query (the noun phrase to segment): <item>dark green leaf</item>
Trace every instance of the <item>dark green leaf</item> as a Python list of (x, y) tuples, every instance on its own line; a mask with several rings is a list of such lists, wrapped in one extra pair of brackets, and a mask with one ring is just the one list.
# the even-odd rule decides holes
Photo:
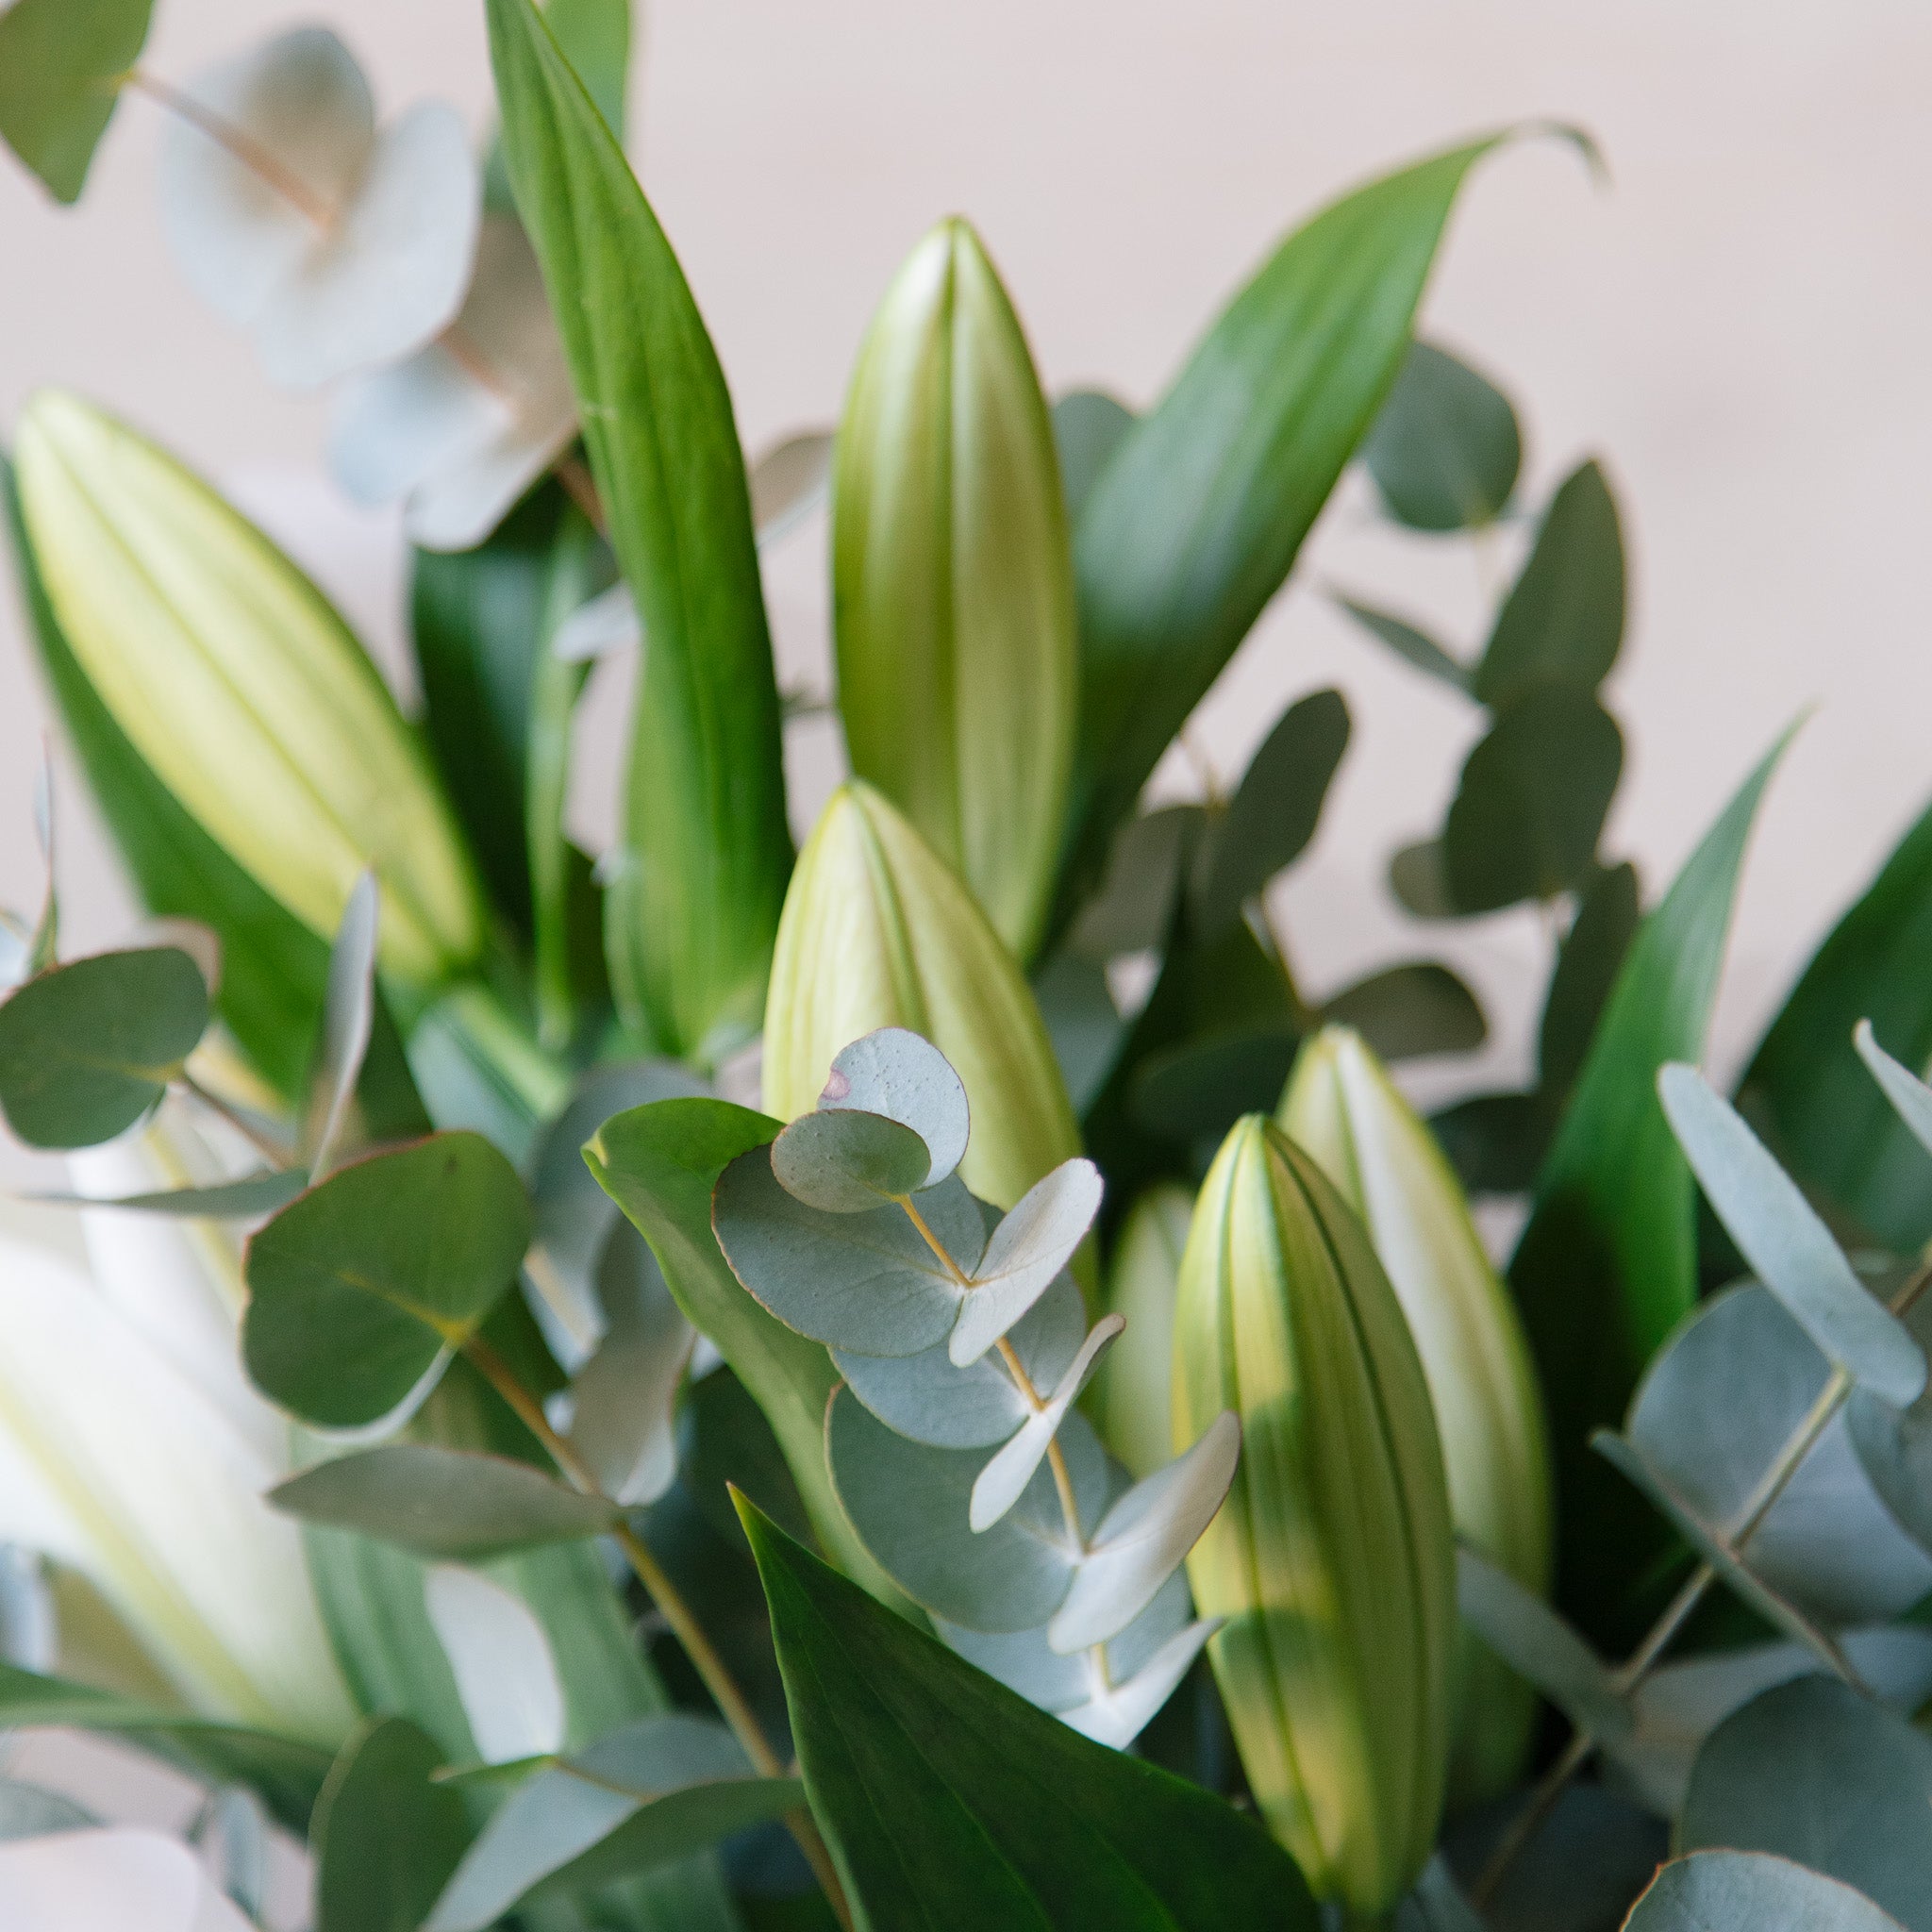
[(1432, 1116), (1429, 1124), (1467, 1191), (1506, 1194), (1526, 1192), (1533, 1185), (1549, 1141), (1553, 1123), (1537, 1093), (1503, 1092), (1474, 1095)]
[(310, 1812), (329, 1769), (327, 1754), (309, 1743), (164, 1710), (136, 1700), (0, 1663), (0, 1729), (58, 1725), (111, 1734), (216, 1784), (242, 1783), (258, 1793), (276, 1820), (300, 1836), (308, 1831)]
[(1033, 974), (1032, 989), (1076, 1115), (1084, 1114), (1112, 1071), (1126, 1034), (1126, 1025), (1110, 993), (1104, 965), (1069, 948), (1058, 953)]
[(1507, 599), (1483, 657), (1473, 672), (1472, 690), (1484, 704), (1500, 710), (1538, 685), (1554, 683), (1593, 692), (1614, 663), (1622, 641), (1625, 604), (1624, 551), (1615, 504), (1599, 465), (1592, 459), (1580, 466), (1560, 487), (1545, 514), (1534, 550)]
[(404, 1718), (371, 1718), (353, 1735), (331, 1770), (316, 1807), (311, 1842), (316, 1860), (315, 1932), (416, 1932), (462, 1853), (470, 1834), (464, 1801), (456, 1790), (431, 1780), (442, 1759), (432, 1739)]
[(1338, 593), (1335, 598), (1337, 605), (1401, 658), (1418, 669), (1467, 694), (1470, 687), (1470, 670), (1431, 638), (1403, 618)]
[(1346, 747), (1350, 728), (1348, 708), (1340, 691), (1324, 690), (1296, 702), (1284, 712), (1255, 754), (1225, 813), (1211, 831), (1205, 874), (1195, 896), (1195, 917), (1201, 936), (1210, 937), (1240, 917), (1241, 905), (1299, 856), (1313, 837), (1327, 791)]
[(147, 34), (154, 0), (19, 0), (0, 17), (0, 135), (60, 202), (71, 205), (80, 196), (94, 152), (117, 104), (122, 77), (136, 64)]
[(1442, 845), (1445, 876), (1453, 902), (1463, 911), (1480, 913), (1528, 899), (1548, 899), (1574, 885), (1591, 870), (1603, 824), (1622, 770), (1623, 740), (1616, 724), (1587, 691), (1546, 684), (1524, 691), (1500, 713), (1488, 736), (1471, 752), (1445, 823)]
[(94, 956), (51, 970), (19, 986), (0, 1005), (0, 1103), (14, 1132), (29, 1145), (46, 1148), (82, 1148), (111, 1139), (138, 1121), (160, 1099), (207, 1028), (209, 1013), (208, 987), (190, 955), (171, 946)]
[(1467, 171), (1497, 143), (1497, 136), (1431, 158), (1341, 198), (1289, 238), (1222, 314), (1165, 396), (1124, 435), (1084, 507), (1074, 535), (1082, 637), (1082, 706), (1069, 824), (1068, 866), (1078, 874), (1097, 866), (1114, 825), (1132, 807), (1158, 758), (1289, 573), (1302, 541), (1395, 379), (1443, 225)]
[(1126, 821), (1117, 831), (1098, 890), (1085, 904), (1072, 925), (1069, 943), (1082, 958), (1103, 962), (1119, 955), (1165, 947), (1170, 938), (1177, 894), (1206, 831), (1208, 813), (1197, 804), (1168, 807)]
[(521, 1184), (506, 1158), (478, 1135), (451, 1132), (347, 1166), (282, 1211), (253, 1237), (245, 1263), (251, 1300), (243, 1324), (243, 1355), (257, 1386), (291, 1411), (325, 1426), (358, 1426), (377, 1420), (403, 1401), (445, 1348), (460, 1346), (513, 1280), (530, 1236), (530, 1210)]
[(1388, 879), (1393, 896), (1407, 912), (1420, 919), (1449, 919), (1460, 916), (1462, 909), (1450, 894), (1442, 840), (1435, 839), (1417, 842), (1397, 850), (1391, 858)]
[(1932, 1806), (1932, 1743), (1908, 1722), (1829, 1678), (1806, 1677), (1767, 1690), (1727, 1720), (1707, 1740), (1695, 1764), (1678, 1831), (1685, 1851), (1720, 1847), (1775, 1854), (1854, 1887), (1913, 1932), (1932, 1929), (1932, 1837), (1924, 1824)]
[(1758, 1047), (1740, 1088), (1740, 1107), (1763, 1131), (1795, 1178), (1894, 1252), (1914, 1252), (1932, 1235), (1932, 1159), (1909, 1134), (1856, 1057), (1851, 1035), (1859, 1019), (1870, 1019), (1880, 1042), (1913, 1070), (1932, 1058), (1932, 976), (1924, 968), (1932, 952), (1932, 809), (1908, 830), (1866, 891), (1820, 947)]
[(1243, 1113), (1273, 1110), (1291, 1068), (1299, 1034), (1286, 1024), (1212, 1034), (1147, 1055), (1137, 1066), (1128, 1093), (1134, 1118), (1148, 1131), (1183, 1145), (1217, 1139)]
[(592, 1537), (609, 1528), (622, 1513), (604, 1498), (580, 1494), (523, 1462), (422, 1443), (391, 1443), (323, 1462), (270, 1490), (267, 1499), (276, 1507), (307, 1521), (358, 1531), (430, 1557), (471, 1560), (541, 1544)]
[(1698, 1059), (1716, 989), (1745, 842), (1762, 791), (1783, 749), (1782, 740), (1740, 788), (1632, 941), (1540, 1175), (1534, 1211), (1508, 1271), (1541, 1374), (1563, 1502), (1558, 1601), (1599, 1642), (1630, 1633), (1632, 1557), (1656, 1544), (1649, 1520), (1584, 1450), (1590, 1428), (1620, 1419), (1643, 1364), (1697, 1297), (1695, 1208), (1692, 1181), (1655, 1094), (1656, 1072), (1669, 1059)]
[(1414, 529), (1446, 531), (1491, 524), (1507, 507), (1521, 467), (1522, 440), (1514, 410), (1507, 397), (1471, 366), (1426, 342), (1416, 341), (1363, 445), (1363, 458), (1391, 516)]
[(1432, 961), (1411, 961), (1382, 970), (1332, 996), (1323, 1007), (1323, 1021), (1354, 1027), (1384, 1060), (1476, 1050), (1487, 1037), (1487, 1024), (1480, 1007), (1465, 983), (1444, 965)]
[(1110, 394), (1096, 391), (1074, 391), (1059, 396), (1052, 406), (1052, 424), (1059, 459), (1066, 507), (1070, 520), (1077, 519), (1103, 469), (1136, 419), (1133, 412)]
[(618, 557), (650, 641), (637, 695), (619, 841), (625, 855), (608, 890), (607, 932), (613, 987), (626, 1021), (675, 1052), (713, 1058), (754, 1033), (792, 851), (785, 813), (779, 712), (741, 448), (722, 370), (674, 255), (613, 138), (529, 0), (489, 0), (491, 38), (510, 177), (542, 267), (579, 397), (587, 447)]
[(1901, 1932), (1897, 1922), (1857, 1891), (1790, 1861), (1762, 1854), (1717, 1849), (1676, 1859), (1660, 1870), (1627, 1919), (1624, 1932)]
[(1583, 1064), (1603, 1008), (1641, 916), (1636, 869), (1626, 862), (1599, 871), (1583, 887), (1574, 917), (1560, 947), (1545, 1000), (1539, 1039), (1540, 1087), (1546, 1105), (1559, 1108)]
[(847, 1885), (874, 1927), (1078, 1928), (1297, 1932), (1319, 1923), (1294, 1864), (1252, 1823), (1219, 1799), (1145, 1763), (1089, 1742), (870, 1601), (747, 1506), (740, 1506), (770, 1602), (796, 1743), (808, 1794)]

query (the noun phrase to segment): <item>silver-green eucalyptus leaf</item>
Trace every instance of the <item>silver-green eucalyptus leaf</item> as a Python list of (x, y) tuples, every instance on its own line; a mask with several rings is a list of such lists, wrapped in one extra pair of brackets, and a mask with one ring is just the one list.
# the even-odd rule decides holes
[(1104, 1186), (1097, 1167), (1083, 1158), (1062, 1163), (1031, 1188), (992, 1230), (972, 1276), (972, 1285), (951, 1332), (949, 1350), (953, 1362), (963, 1367), (976, 1360), (1018, 1322), (1071, 1261), (1098, 1211)]
[(1124, 1324), (1122, 1316), (1110, 1315), (1095, 1325), (1047, 1402), (1032, 1414), (987, 1463), (973, 1487), (969, 1506), (969, 1525), (976, 1534), (989, 1528), (1016, 1505), (1044, 1458), (1072, 1405), (1084, 1389), (1106, 1349), (1117, 1339)]
[(8, 1778), (0, 1778), (0, 1843), (90, 1828), (101, 1823), (95, 1814), (67, 1795), (36, 1785)]
[(1487, 525), (1503, 513), (1514, 489), (1523, 458), (1521, 434), (1510, 401), (1487, 378), (1455, 356), (1420, 340), (1412, 343), (1400, 374), (1363, 445), (1362, 457), (1391, 517), (1413, 529), (1441, 532)]
[(1860, 1058), (1905, 1126), (1928, 1151), (1932, 1151), (1932, 1089), (1879, 1046), (1870, 1020), (1861, 1020), (1855, 1030), (1854, 1044)]
[(321, 1050), (310, 1086), (302, 1151), (312, 1179), (320, 1182), (336, 1163), (340, 1144), (348, 1127), (348, 1113), (371, 1039), (375, 1005), (375, 971), (379, 900), (375, 872), (365, 869), (353, 887), (331, 952), (325, 996)]
[(919, 1136), (930, 1153), (930, 1165), (919, 1187), (935, 1187), (953, 1174), (965, 1155), (970, 1136), (970, 1110), (964, 1085), (941, 1051), (919, 1034), (903, 1027), (883, 1026), (850, 1043), (834, 1057), (826, 1085), (817, 1103), (821, 1110), (859, 1109), (897, 1122)]
[(932, 1161), (925, 1142), (910, 1128), (880, 1114), (844, 1108), (805, 1114), (786, 1127), (771, 1145), (772, 1172), (785, 1191), (808, 1208), (838, 1215), (863, 1213), (891, 1206), (924, 1187)]
[(1460, 1615), (1492, 1651), (1563, 1710), (1576, 1727), (1604, 1743), (1626, 1737), (1634, 1726), (1631, 1709), (1614, 1683), (1613, 1674), (1584, 1639), (1541, 1598), (1505, 1571), (1466, 1546), (1457, 1552), (1457, 1599)]
[(1859, 1892), (1789, 1859), (1759, 1853), (1714, 1849), (1696, 1853), (1664, 1865), (1626, 1919), (1624, 1932), (1765, 1932), (1768, 1927), (1803, 1927), (1805, 1932), (1903, 1932), (1897, 1921)]
[(1208, 1642), (1221, 1626), (1220, 1620), (1198, 1620), (1175, 1634), (1132, 1676), (1094, 1682), (1090, 1697), (1060, 1715), (1070, 1727), (1113, 1749), (1125, 1749), (1173, 1694)]

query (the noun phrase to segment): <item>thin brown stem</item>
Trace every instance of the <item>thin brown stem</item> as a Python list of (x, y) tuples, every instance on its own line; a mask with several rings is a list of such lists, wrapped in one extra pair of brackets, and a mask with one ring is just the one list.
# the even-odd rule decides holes
[(125, 75), (122, 85), (142, 93), (207, 136), (316, 226), (325, 230), (333, 225), (340, 211), (244, 128), (227, 120), (185, 92), (139, 68)]
[[(652, 1603), (680, 1644), (758, 1775), (775, 1778), (792, 1775), (773, 1748), (748, 1701), (682, 1595), (646, 1544), (627, 1522), (620, 1521), (611, 1532)], [(463, 1343), (463, 1351), (576, 1489), (589, 1495), (602, 1493), (595, 1475), (573, 1445), (553, 1428), (540, 1403), (495, 1349), (475, 1334)], [(841, 1925), (851, 1930), (851, 1911), (827, 1849), (810, 1814), (801, 1810), (787, 1814), (786, 1822), (822, 1886)]]

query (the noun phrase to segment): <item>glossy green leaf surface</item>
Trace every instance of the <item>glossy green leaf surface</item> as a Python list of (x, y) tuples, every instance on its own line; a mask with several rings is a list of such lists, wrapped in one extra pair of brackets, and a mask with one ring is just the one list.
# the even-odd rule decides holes
[(1441, 532), (1483, 525), (1493, 521), (1508, 504), (1522, 462), (1522, 437), (1512, 405), (1491, 382), (1458, 358), (1420, 340), (1412, 343), (1395, 383), (1363, 445), (1362, 458), (1391, 516), (1413, 529)]
[(80, 197), (94, 153), (117, 105), (120, 78), (136, 64), (148, 31), (154, 0), (20, 0), (0, 18), (0, 136), (61, 203), (71, 204)]
[(1719, 976), (1735, 890), (1757, 806), (1783, 744), (1757, 766), (1704, 838), (1632, 941), (1538, 1180), (1532, 1216), (1508, 1270), (1541, 1376), (1561, 1498), (1558, 1601), (1591, 1636), (1605, 1641), (1634, 1613), (1627, 1598), (1633, 1551), (1655, 1546), (1648, 1518), (1586, 1451), (1589, 1429), (1619, 1419), (1646, 1359), (1697, 1298), (1694, 1195), (1689, 1168), (1672, 1137), (1654, 1089), (1657, 1072), (1666, 1061), (1699, 1058)]
[(191, 956), (171, 946), (92, 956), (48, 971), (18, 987), (0, 1005), (0, 1104), (14, 1133), (30, 1145), (47, 1148), (82, 1148), (109, 1140), (141, 1119), (158, 1101), (200, 1040), (210, 1017), (208, 986)]
[(318, 1799), (310, 1840), (316, 1859), (315, 1896), (316, 1932), (415, 1932), (463, 1850), (470, 1832), (462, 1798), (455, 1790), (431, 1781), (441, 1757), (431, 1738), (406, 1719), (392, 1717), (369, 1720), (342, 1749)]
[(676, 260), (620, 148), (529, 0), (490, 0), (491, 40), (510, 177), (542, 267), (578, 393), (589, 454), (616, 552), (649, 640), (638, 692), (621, 813), (619, 863), (607, 898), (607, 945), (613, 987), (626, 1021), (671, 1051), (708, 1058), (732, 1049), (756, 1030), (792, 849), (785, 815), (777, 696), (753, 535), (745, 470), (723, 373)]
[(250, 1241), (245, 1268), (251, 1297), (242, 1330), (243, 1356), (256, 1385), (292, 1412), (325, 1426), (358, 1426), (376, 1420), (403, 1401), (445, 1348), (460, 1347), (513, 1280), (530, 1236), (530, 1210), (520, 1181), (505, 1157), (477, 1134), (449, 1132), (345, 1167), (275, 1216)]
[(747, 1506), (741, 1506), (769, 1601), (806, 1787), (846, 1885), (870, 1924), (977, 1932), (986, 1926), (1218, 1932), (1313, 1932), (1317, 1913), (1291, 1861), (1251, 1823), (1208, 1793), (1147, 1764), (1086, 1740), (873, 1603)]
[(1631, 1911), (1624, 1932), (1765, 1932), (1765, 1927), (1803, 1927), (1805, 1932), (1899, 1932), (1898, 1922), (1857, 1890), (1786, 1859), (1757, 1853), (1714, 1849), (1667, 1863)]

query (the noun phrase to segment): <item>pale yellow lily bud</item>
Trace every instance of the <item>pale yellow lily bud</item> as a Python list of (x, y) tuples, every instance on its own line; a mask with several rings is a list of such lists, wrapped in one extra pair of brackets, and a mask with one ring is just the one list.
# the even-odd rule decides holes
[(332, 938), (358, 874), (373, 865), (382, 891), (381, 958), (387, 973), (428, 987), (472, 963), (485, 941), (485, 913), (472, 863), (420, 744), (362, 648), (308, 577), (221, 497), (153, 444), (74, 395), (44, 391), (31, 400), (19, 425), (14, 460), (24, 525), (55, 617), (90, 685), (142, 758), (207, 833), (289, 911), (322, 937)]
[(1317, 1893), (1368, 1922), (1391, 1912), (1430, 1857), (1441, 1807), (1448, 1745), (1450, 1654), (1456, 1626), (1453, 1536), (1440, 1447), (1424, 1373), (1397, 1299), (1359, 1224), (1313, 1161), (1260, 1115), (1249, 1115), (1229, 1132), (1202, 1188), (1182, 1265), (1174, 1333), (1174, 1443), (1189, 1443), (1224, 1408), (1242, 1422), (1242, 1453), (1226, 1504), (1187, 1561), (1199, 1613), (1227, 1619), (1208, 1651), (1257, 1807)]
[(1125, 1216), (1114, 1244), (1105, 1279), (1106, 1310), (1124, 1316), (1127, 1325), (1097, 1371), (1088, 1407), (1108, 1449), (1138, 1480), (1165, 1466), (1174, 1455), (1172, 1412), (1173, 1335), (1179, 1270), (1193, 1210), (1192, 1192), (1175, 1182), (1158, 1183), (1136, 1200)]
[[(1276, 1116), (1280, 1128), (1316, 1159), (1364, 1224), (1400, 1301), (1426, 1374), (1441, 1436), (1455, 1526), (1459, 1537), (1534, 1592), (1547, 1590), (1552, 1563), (1552, 1478), (1544, 1419), (1530, 1354), (1513, 1303), (1486, 1255), (1457, 1180), (1428, 1128), (1405, 1101), (1370, 1048), (1350, 1029), (1332, 1025), (1304, 1043)], [(1536, 1710), (1534, 1691), (1467, 1630), (1457, 1645), (1452, 1793), (1459, 1804), (1490, 1796), (1509, 1786), (1521, 1771)]]
[(873, 320), (855, 370), (837, 441), (833, 482), (833, 574), (841, 708), (854, 771), (888, 795), (975, 892), (996, 930), (1024, 959), (1032, 952), (1045, 916), (1062, 839), (1076, 706), (1075, 619), (1070, 537), (1051, 423), (1019, 320), (976, 234), (954, 218), (932, 229), (902, 266)]
[(853, 779), (833, 794), (796, 864), (780, 920), (766, 1010), (762, 1074), (765, 1109), (784, 1121), (812, 1110), (824, 1087), (834, 1056), (854, 1040), (885, 1025), (908, 1028), (938, 1046), (961, 1077), (971, 1108), (971, 1141), (959, 1173), (975, 1194), (1007, 1208), (1046, 1173), (1080, 1151), (1077, 1124), (1040, 1013), (1017, 963), (966, 888), (896, 809), (866, 783)]

